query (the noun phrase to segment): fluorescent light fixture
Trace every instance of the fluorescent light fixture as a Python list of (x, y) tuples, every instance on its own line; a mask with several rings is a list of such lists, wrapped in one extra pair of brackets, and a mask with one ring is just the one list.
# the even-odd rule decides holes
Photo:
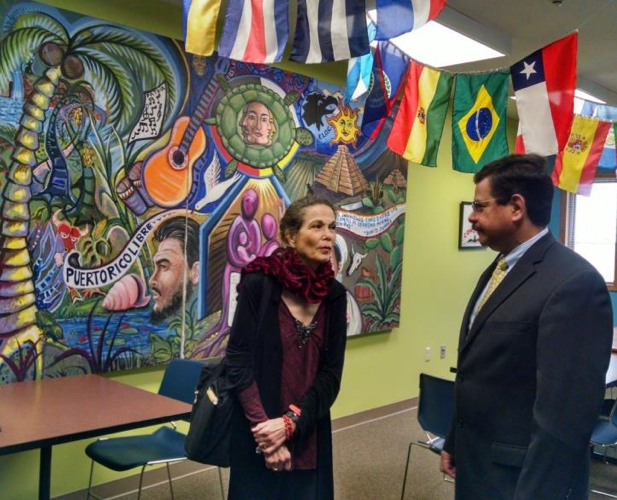
[(575, 92), (575, 97), (596, 103), (601, 104), (606, 104), (606, 101), (604, 101), (580, 89), (576, 89)]
[(504, 56), (504, 54), (434, 21), (433, 20), (420, 28), (390, 40), (393, 44), (412, 58), (422, 63), (438, 68), (495, 58)]

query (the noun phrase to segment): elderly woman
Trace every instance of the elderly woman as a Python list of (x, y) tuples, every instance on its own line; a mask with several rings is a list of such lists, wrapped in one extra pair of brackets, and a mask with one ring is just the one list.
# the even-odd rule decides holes
[(336, 217), (334, 208), (328, 200), (306, 197), (291, 204), (280, 222), (280, 235), (283, 246), (268, 257), (259, 257), (243, 269), (236, 311), (227, 349), (227, 374), (234, 387), (240, 405), (232, 423), (231, 474), (228, 499), (233, 500), (327, 500), (333, 498), (332, 451), (330, 409), (339, 392), (346, 340), (346, 290), (336, 279), (330, 261), (335, 239)]

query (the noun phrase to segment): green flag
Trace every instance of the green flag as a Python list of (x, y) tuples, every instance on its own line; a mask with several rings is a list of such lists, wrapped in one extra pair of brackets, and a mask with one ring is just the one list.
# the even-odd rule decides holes
[(453, 129), (452, 139), (453, 149), (453, 168), (458, 171), (472, 173), (479, 171), (485, 164), (509, 154), (506, 136), (506, 112), (509, 72), (494, 72), (486, 74), (461, 74), (456, 76), (452, 125)]

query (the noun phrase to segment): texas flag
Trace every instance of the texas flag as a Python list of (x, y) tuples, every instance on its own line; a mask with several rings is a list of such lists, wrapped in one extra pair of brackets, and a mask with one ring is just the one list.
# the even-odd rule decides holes
[(568, 139), (573, 118), (574, 94), (576, 83), (577, 33), (574, 33), (531, 54), (511, 67), (512, 80), (518, 109), (521, 140), (517, 140), (517, 152), (535, 153), (544, 156), (554, 155), (563, 149)]

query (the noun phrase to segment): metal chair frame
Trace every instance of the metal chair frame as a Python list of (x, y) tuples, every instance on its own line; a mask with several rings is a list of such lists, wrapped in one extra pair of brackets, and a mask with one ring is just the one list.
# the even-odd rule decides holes
[[(417, 446), (421, 448), (427, 449), (439, 455), (441, 451), (441, 448), (435, 445), (445, 438), (430, 433), (423, 429), (426, 435), (427, 441), (419, 440), (416, 442), (412, 441), (409, 445), (408, 450), (402, 490), (401, 496), (401, 500), (403, 500), (405, 495), (407, 477), (408, 473), (411, 454), (412, 447)], [(447, 482), (454, 483), (454, 481), (445, 474), (443, 474), (443, 480)], [(420, 408), (422, 404), (422, 388), (421, 386), (420, 398), (420, 402), (418, 411), (420, 412)], [(432, 377), (425, 374), (421, 374), (421, 380), (423, 376), (428, 377)], [(418, 419), (420, 420), (420, 415), (418, 415)]]
[[(617, 448), (617, 442), (610, 444), (606, 444), (598, 443), (591, 441), (590, 444), (590, 451), (593, 451), (594, 446), (600, 446), (604, 452), (602, 454), (604, 463), (607, 464), (609, 463), (607, 459), (607, 453), (608, 449), (613, 448)], [(606, 492), (600, 490), (590, 489), (590, 492), (600, 495), (608, 497), (617, 499), (617, 495), (610, 494)], [(607, 420), (615, 426), (615, 422), (614, 420), (616, 416), (615, 414), (617, 403), (613, 406)], [(613, 392), (611, 387), (611, 397)]]

